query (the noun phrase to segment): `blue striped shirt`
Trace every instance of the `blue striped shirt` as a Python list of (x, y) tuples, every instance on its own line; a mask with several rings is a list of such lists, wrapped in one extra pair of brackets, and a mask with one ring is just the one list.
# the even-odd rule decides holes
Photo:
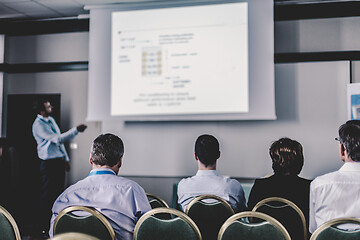
[(64, 157), (65, 161), (69, 161), (69, 157), (66, 151), (63, 143), (71, 141), (78, 133), (78, 131), (75, 127), (71, 129), (66, 132), (61, 134), (60, 130), (54, 118), (50, 116), (46, 118), (38, 114), (32, 126), (33, 135), (37, 143), (37, 147), (38, 157), (43, 160), (58, 158)]

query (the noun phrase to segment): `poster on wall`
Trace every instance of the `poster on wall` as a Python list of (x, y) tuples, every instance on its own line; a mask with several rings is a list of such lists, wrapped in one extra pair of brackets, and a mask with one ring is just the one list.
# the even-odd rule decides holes
[(347, 91), (348, 101), (347, 99), (348, 105), (348, 118), (349, 120), (360, 119), (360, 83), (351, 83), (353, 84), (348, 84)]

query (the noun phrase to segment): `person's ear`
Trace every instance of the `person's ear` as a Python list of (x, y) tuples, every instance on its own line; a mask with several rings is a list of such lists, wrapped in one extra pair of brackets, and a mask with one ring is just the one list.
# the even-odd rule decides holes
[(197, 155), (195, 154), (197, 153), (194, 153), (194, 157), (197, 162), (199, 159)]
[(122, 161), (123, 157), (121, 157), (118, 163), (117, 162), (119, 169), (122, 165)]
[(344, 145), (340, 143), (339, 144), (339, 154), (342, 161), (344, 161), (346, 156), (345, 155), (345, 150), (346, 152)]
[(218, 160), (220, 158), (221, 154), (220, 150), (218, 154)]
[(91, 158), (91, 156), (89, 159), (89, 162), (92, 166), (94, 164)]

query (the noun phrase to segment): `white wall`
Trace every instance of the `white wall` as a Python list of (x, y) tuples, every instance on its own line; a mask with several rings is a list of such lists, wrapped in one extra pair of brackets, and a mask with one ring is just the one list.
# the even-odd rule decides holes
[[(122, 136), (125, 142), (125, 154), (122, 172), (126, 174), (127, 168), (139, 168), (139, 174), (147, 177), (131, 177), (144, 185), (146, 191), (155, 193), (170, 201), (172, 183), (178, 181), (177, 169), (182, 168), (189, 175), (195, 174), (196, 167), (193, 157), (193, 145), (196, 137), (205, 132), (215, 134), (220, 140), (222, 156), (219, 162), (219, 169), (223, 174), (247, 178), (262, 176), (271, 173), (271, 165), (267, 150), (272, 141), (283, 136), (288, 136), (299, 140), (303, 145), (306, 158), (302, 176), (312, 178), (320, 174), (337, 169), (341, 164), (338, 159), (336, 142), (332, 139), (337, 136), (337, 127), (346, 120), (346, 84), (349, 80), (349, 66), (347, 62), (317, 62), (319, 63), (276, 64), (275, 71), (277, 116), (278, 120), (272, 121), (192, 122), (128, 123), (106, 122), (102, 124), (92, 122), (88, 123), (89, 129), (74, 140), (79, 145), (79, 149), (70, 151), (73, 167), (68, 179), (70, 184), (86, 176), (90, 168), (88, 164), (89, 149), (93, 139), (102, 131), (111, 131)], [(338, 19), (325, 19), (275, 22), (275, 49), (277, 53), (312, 51), (360, 50), (359, 31), (360, 18), (340, 18)], [(5, 74), (4, 91), (4, 102), (8, 94), (21, 93), (62, 93), (61, 110), (62, 120), (60, 127), (65, 130), (84, 121), (86, 116), (87, 96), (87, 71), (58, 72), (23, 74)], [(33, 36), (6, 37), (6, 62), (11, 63), (88, 61), (88, 33), (64, 33)], [(147, 169), (156, 167), (164, 173), (165, 178), (153, 178), (148, 174)], [(175, 157), (179, 160), (177, 165), (167, 166), (167, 158)], [(154, 166), (151, 161), (155, 158), (161, 158), (162, 165)], [(137, 161), (139, 158), (148, 159), (148, 163), (139, 165)], [(356, 61), (354, 73), (358, 76), (360, 66)]]

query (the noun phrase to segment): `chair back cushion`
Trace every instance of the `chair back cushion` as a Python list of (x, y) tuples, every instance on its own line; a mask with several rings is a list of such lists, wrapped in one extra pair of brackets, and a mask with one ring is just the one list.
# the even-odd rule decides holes
[(67, 213), (61, 217), (57, 222), (54, 229), (54, 234), (57, 234), (69, 232), (78, 232), (87, 234), (98, 238), (103, 240), (112, 239), (107, 228), (105, 226), (100, 220), (93, 215), (90, 214), (85, 216), (78, 216), (71, 213)]
[(231, 216), (233, 215), (233, 212), (219, 201), (209, 203), (201, 201), (197, 201), (188, 210), (187, 214), (196, 224), (199, 228), (202, 236), (204, 240), (216, 240), (219, 231), (224, 222)]
[(14, 240), (16, 239), (15, 233), (13, 228), (11, 224), (7, 218), (1, 213), (0, 214), (0, 233), (1, 239)]
[(150, 216), (141, 224), (137, 232), (137, 236), (135, 240), (156, 240), (160, 239), (183, 240), (198, 240), (197, 234), (191, 226), (182, 219), (178, 217), (168, 220), (160, 219), (153, 216)]
[(233, 239), (240, 240), (285, 240), (283, 233), (277, 228), (268, 222), (256, 223), (249, 224), (241, 221), (235, 221), (229, 225), (224, 232), (222, 236), (221, 240), (235, 240)]

